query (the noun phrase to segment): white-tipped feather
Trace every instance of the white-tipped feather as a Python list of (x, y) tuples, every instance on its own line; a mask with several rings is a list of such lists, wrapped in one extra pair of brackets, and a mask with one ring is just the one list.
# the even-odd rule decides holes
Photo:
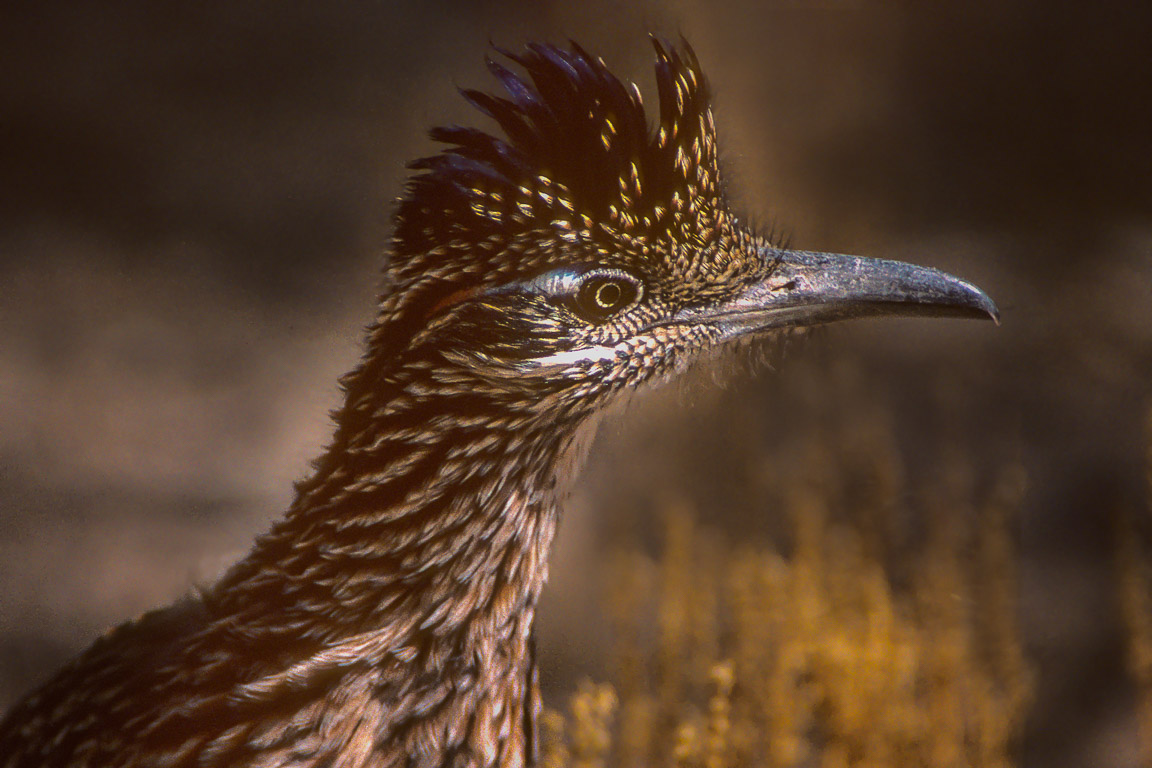
[(538, 367), (569, 367), (585, 362), (613, 361), (618, 354), (627, 354), (628, 348), (624, 343), (610, 347), (598, 345), (567, 350), (540, 357), (528, 359), (528, 362)]

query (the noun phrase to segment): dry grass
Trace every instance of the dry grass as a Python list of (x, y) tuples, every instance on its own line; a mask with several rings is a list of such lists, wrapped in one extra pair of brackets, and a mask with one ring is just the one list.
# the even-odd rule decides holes
[[(634, 551), (618, 553), (609, 571), (607, 601), (617, 641), (612, 685), (585, 684), (572, 696), (569, 715), (548, 714), (546, 766), (717, 768), (729, 766), (1009, 766), (1032, 691), (1032, 675), (1024, 655), (1017, 617), (1017, 573), (1010, 524), (1024, 492), (1022, 473), (1009, 470), (978, 507), (971, 502), (964, 473), (957, 469), (935, 485), (922, 510), (907, 510), (902, 471), (886, 430), (873, 425), (855, 436), (810, 445), (803, 466), (822, 468), (787, 483), (781, 493), (793, 536), (787, 555), (768, 548), (731, 548), (696, 526), (691, 509), (674, 502), (667, 505), (663, 553), (656, 559)], [(910, 511), (926, 516), (929, 524), (915, 553), (893, 551), (887, 533)], [(896, 558), (905, 572), (900, 579), (889, 573)], [(855, 477), (851, 488), (836, 477)]]

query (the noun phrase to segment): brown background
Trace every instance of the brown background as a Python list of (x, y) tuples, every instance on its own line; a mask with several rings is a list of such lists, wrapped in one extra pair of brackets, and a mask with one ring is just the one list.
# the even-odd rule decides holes
[[(554, 700), (602, 660), (596, 559), (623, 528), (644, 532), (666, 498), (690, 499), (702, 518), (736, 541), (774, 536), (780, 523), (759, 499), (751, 455), (857, 407), (890, 411), (914, 486), (950, 451), (970, 457), (978, 487), (1006, 462), (1021, 461), (1031, 483), (1020, 524), (1024, 632), (1040, 681), (1020, 756), (1028, 766), (1124, 766), (1135, 761), (1134, 689), (1124, 678), (1122, 636), (1111, 577), (1112, 515), (1120, 507), (1144, 507), (1144, 421), (1152, 390), (1152, 8), (1146, 3), (749, 1), (648, 3), (451, 2), (288, 4), (248, 1), (187, 4), (7, 3), (0, 21), (0, 708), (109, 626), (215, 576), (287, 502), (292, 484), (327, 437), (338, 375), (355, 362), (405, 161), (434, 149), (423, 133), (432, 124), (473, 119), (454, 86), (492, 87), (481, 61), (490, 40), (513, 48), (530, 39), (578, 40), (650, 91), (648, 30), (690, 38), (712, 79), (731, 192), (739, 206), (801, 247), (907, 259), (955, 271), (985, 287), (1001, 304), (1005, 324), (891, 321), (828, 331), (780, 372), (655, 393), (612, 417), (566, 518), (541, 628), (546, 684)], [(855, 401), (829, 403), (810, 376), (853, 359)]]

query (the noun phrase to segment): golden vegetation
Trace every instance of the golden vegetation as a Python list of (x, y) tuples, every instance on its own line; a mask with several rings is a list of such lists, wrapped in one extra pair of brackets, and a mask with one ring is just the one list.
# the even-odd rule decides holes
[(1152, 520), (1152, 407), (1147, 414), (1148, 451), (1146, 461), (1147, 514), (1143, 516), (1132, 514), (1130, 510), (1122, 509), (1117, 516), (1117, 565), (1121, 608), (1126, 626), (1128, 643), (1128, 670), (1137, 687), (1138, 724), (1140, 735), (1141, 765), (1152, 765), (1152, 559), (1149, 552), (1149, 524)]
[[(935, 483), (919, 508), (911, 510), (893, 440), (883, 425), (858, 425), (854, 433), (809, 444), (799, 465), (776, 469), (783, 512), (790, 519), (791, 545), (782, 549), (727, 546), (695, 524), (693, 512), (683, 503), (668, 503), (662, 555), (654, 559), (635, 551), (618, 553), (609, 570), (607, 603), (616, 639), (613, 685), (584, 684), (571, 698), (569, 714), (548, 713), (545, 745), (546, 766), (720, 768), (728, 766), (877, 766), (1009, 766), (1032, 691), (1032, 674), (1024, 655), (1017, 616), (1017, 573), (1011, 525), (1025, 488), (1020, 471), (1007, 472), (979, 504), (972, 503), (965, 473), (957, 468)], [(921, 519), (925, 529), (918, 544), (895, 549), (889, 534), (902, 520)], [(1142, 666), (1152, 692), (1152, 660)]]

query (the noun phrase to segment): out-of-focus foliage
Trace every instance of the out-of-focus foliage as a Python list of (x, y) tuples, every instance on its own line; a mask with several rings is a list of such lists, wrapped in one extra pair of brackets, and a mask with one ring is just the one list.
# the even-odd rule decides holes
[[(1018, 621), (1018, 582), (1012, 524), (1025, 490), (1021, 471), (1009, 467), (989, 497), (974, 504), (965, 496), (962, 464), (932, 492), (921, 547), (899, 556), (907, 559), (904, 579), (891, 576), (883, 531), (907, 498), (890, 442), (880, 430), (849, 452), (813, 443), (805, 464), (812, 474), (796, 477), (784, 492), (792, 533), (790, 552), (728, 545), (697, 526), (690, 508), (670, 502), (662, 551), (657, 560), (634, 551), (620, 551), (607, 572), (606, 604), (616, 631), (615, 670), (611, 685), (584, 684), (571, 698), (569, 714), (550, 713), (546, 766), (681, 766), (697, 768), (728, 766), (1010, 766), (1031, 698), (1033, 676), (1024, 652)], [(819, 479), (848, 474), (851, 460), (866, 462), (871, 492), (846, 501)]]
[(1120, 603), (1127, 629), (1129, 673), (1137, 685), (1139, 730), (1141, 738), (1141, 765), (1152, 765), (1152, 558), (1149, 547), (1149, 527), (1152, 522), (1152, 407), (1147, 414), (1148, 447), (1147, 460), (1147, 499), (1146, 514), (1138, 516), (1122, 509), (1117, 516), (1117, 564)]

